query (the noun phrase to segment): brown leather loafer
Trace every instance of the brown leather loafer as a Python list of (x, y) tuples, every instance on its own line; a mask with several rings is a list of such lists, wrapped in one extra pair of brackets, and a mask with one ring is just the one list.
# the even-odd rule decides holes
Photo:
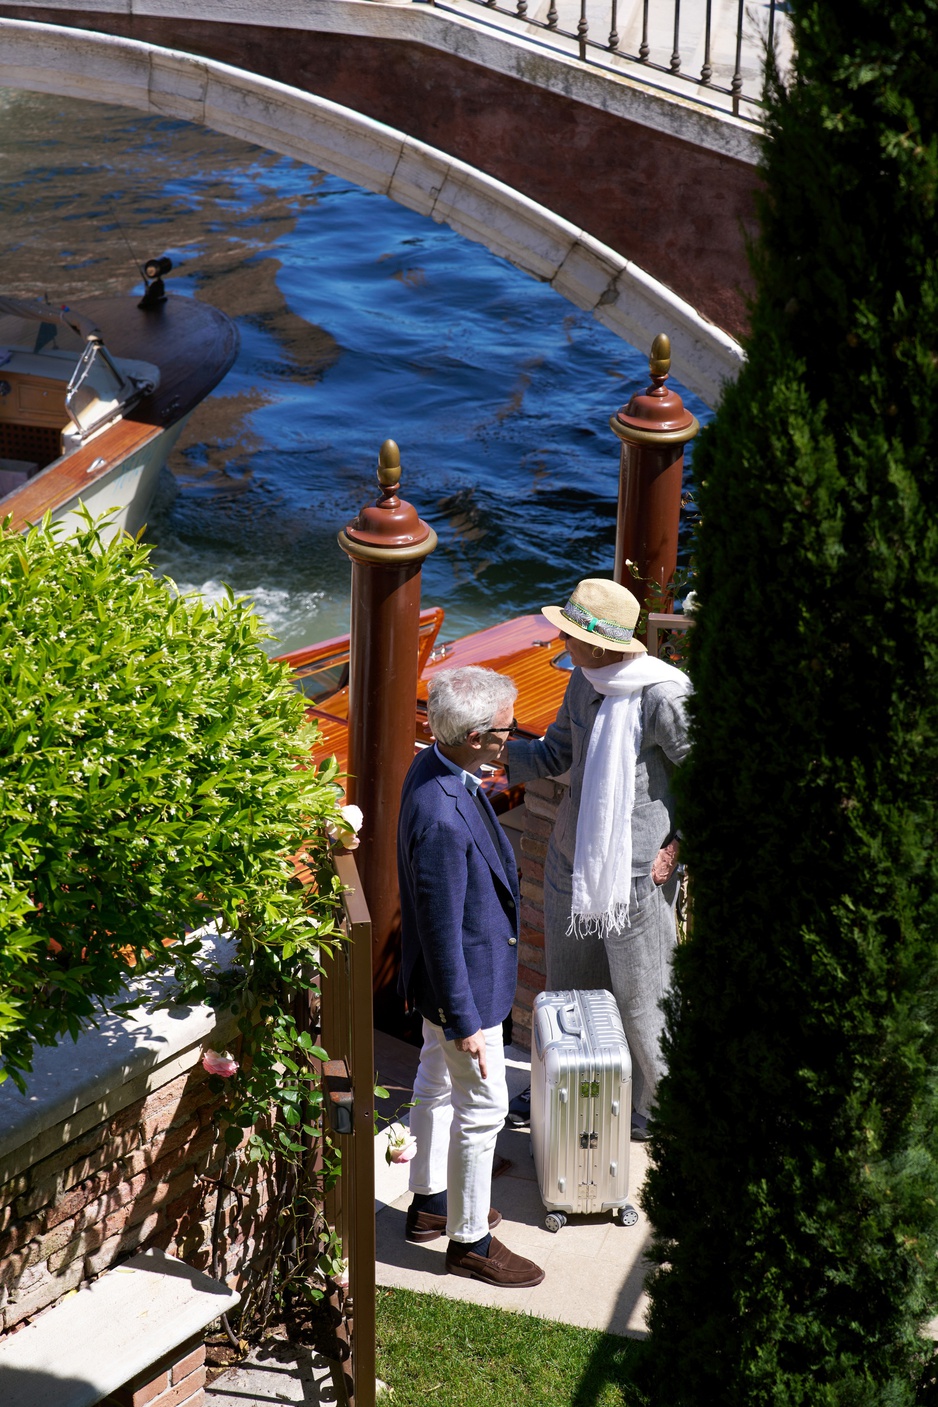
[[(437, 1238), (445, 1233), (447, 1219), (445, 1215), (438, 1215), (423, 1211), (416, 1211), (412, 1206), (407, 1211), (405, 1237), (408, 1241), (419, 1243), (426, 1242)], [(491, 1207), (488, 1214), (488, 1228), (490, 1232), (502, 1222), (501, 1213)]]
[(476, 1279), (492, 1286), (510, 1288), (529, 1288), (540, 1284), (545, 1279), (545, 1272), (533, 1262), (514, 1253), (493, 1237), (490, 1244), (488, 1257), (471, 1252), (460, 1253), (453, 1248), (456, 1243), (450, 1242), (446, 1254), (446, 1267), (449, 1272), (464, 1277)]

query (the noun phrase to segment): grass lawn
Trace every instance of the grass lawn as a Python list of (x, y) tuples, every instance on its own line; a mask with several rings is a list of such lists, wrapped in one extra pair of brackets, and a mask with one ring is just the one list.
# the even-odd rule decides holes
[(392, 1407), (640, 1407), (647, 1399), (630, 1384), (631, 1370), (642, 1348), (638, 1341), (428, 1294), (396, 1289), (379, 1289), (377, 1303), (377, 1376), (393, 1389)]

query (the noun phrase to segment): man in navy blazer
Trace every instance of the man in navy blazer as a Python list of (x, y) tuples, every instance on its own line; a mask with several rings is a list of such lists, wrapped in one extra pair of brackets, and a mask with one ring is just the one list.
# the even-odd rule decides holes
[(409, 1176), (413, 1200), (407, 1216), (406, 1238), (421, 1243), (448, 1234), (447, 1270), (494, 1285), (520, 1288), (540, 1284), (545, 1273), (532, 1262), (513, 1253), (490, 1235), (502, 1218), (490, 1205), (491, 1177), (496, 1138), (508, 1111), (501, 1023), (511, 1010), (517, 979), (520, 898), (514, 854), (479, 783), (481, 768), (499, 758), (513, 725), (514, 683), (495, 671), (469, 666), (438, 673), (429, 685), (428, 718), (435, 745), (422, 751), (410, 768), (403, 787), (398, 835), (398, 861), (402, 916), (402, 991), (409, 1005), (423, 1016), (423, 1041), (409, 1124), (418, 1145)]

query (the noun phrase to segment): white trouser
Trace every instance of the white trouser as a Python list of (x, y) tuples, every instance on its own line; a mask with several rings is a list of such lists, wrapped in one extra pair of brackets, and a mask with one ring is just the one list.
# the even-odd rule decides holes
[(481, 1079), (478, 1061), (445, 1038), (442, 1028), (424, 1019), (422, 1048), (414, 1089), (415, 1104), (410, 1113), (410, 1129), (416, 1140), (417, 1152), (410, 1165), (410, 1192), (429, 1195), (447, 1191), (447, 1236), (454, 1241), (469, 1243), (480, 1241), (488, 1232), (488, 1214), (491, 1203), (491, 1175), (497, 1136), (507, 1115), (508, 1099), (501, 1025), (485, 1030), (487, 1078)]

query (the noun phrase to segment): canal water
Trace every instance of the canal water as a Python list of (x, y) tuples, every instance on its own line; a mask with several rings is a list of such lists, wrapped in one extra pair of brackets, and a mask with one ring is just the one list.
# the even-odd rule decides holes
[[(349, 566), (335, 535), (377, 491), (374, 472), (379, 446), (389, 436), (401, 445), (404, 493), (439, 534), (439, 546), (424, 567), (423, 602), (445, 607), (447, 639), (561, 598), (578, 578), (612, 572), (619, 446), (608, 427), (609, 415), (648, 383), (647, 349), (635, 350), (544, 286), (454, 232), (336, 177), (195, 126), (101, 105), (0, 90), (0, 290), (61, 300), (140, 287), (138, 264), (164, 252), (174, 261), (171, 291), (208, 300), (237, 320), (242, 341), (238, 362), (214, 395), (196, 411), (170, 463), (146, 527), (155, 566), (182, 587), (215, 599), (227, 586), (252, 600), (283, 651), (348, 629)], [(701, 422), (712, 414), (698, 398), (678, 387)]]

